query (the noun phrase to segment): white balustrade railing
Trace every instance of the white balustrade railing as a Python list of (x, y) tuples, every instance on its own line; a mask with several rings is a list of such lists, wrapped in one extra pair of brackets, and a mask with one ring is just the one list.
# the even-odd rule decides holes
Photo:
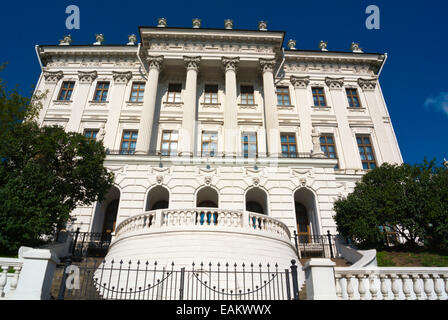
[(18, 283), (23, 263), (23, 259), (9, 258), (0, 258), (0, 266), (1, 270), (0, 277), (0, 299), (6, 298), (16, 290)]
[(342, 268), (334, 268), (336, 293), (338, 299), (349, 300), (448, 300), (448, 268), (416, 267), (403, 268), (397, 267), (389, 268), (385, 267), (356, 269), (347, 267)]
[(182, 227), (193, 227), (197, 228), (204, 227), (213, 227), (237, 229), (243, 229), (247, 232), (264, 232), (282, 238), (286, 241), (290, 242), (290, 233), (288, 227), (280, 221), (262, 214), (245, 211), (230, 210), (213, 208), (194, 208), (192, 209), (165, 209), (150, 211), (128, 218), (119, 224), (115, 231), (115, 239), (134, 231), (143, 232), (157, 228)]

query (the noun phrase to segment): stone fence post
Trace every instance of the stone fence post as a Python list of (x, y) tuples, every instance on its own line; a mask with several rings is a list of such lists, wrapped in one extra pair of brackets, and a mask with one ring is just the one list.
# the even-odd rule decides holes
[(329, 259), (313, 258), (305, 264), (302, 268), (305, 272), (307, 300), (337, 300), (335, 281), (335, 276), (334, 269), (335, 263)]
[(22, 268), (18, 282), (17, 289), (7, 298), (11, 300), (47, 300), (50, 298), (50, 294), (53, 277), (56, 266), (59, 260), (51, 250), (45, 249), (36, 249), (25, 247), (21, 247), (19, 250), (19, 259), (22, 259), (23, 263)]

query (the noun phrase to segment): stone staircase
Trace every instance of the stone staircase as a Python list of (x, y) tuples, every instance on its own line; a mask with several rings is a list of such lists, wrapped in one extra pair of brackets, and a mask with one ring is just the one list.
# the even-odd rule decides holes
[[(92, 271), (96, 269), (96, 267), (100, 265), (104, 258), (100, 257), (90, 257), (79, 261), (73, 261), (72, 264), (73, 265), (80, 267), (80, 290), (70, 290), (70, 291), (66, 289), (65, 293), (64, 300), (92, 300), (101, 299), (93, 285), (91, 281), (92, 277), (85, 270)], [(56, 269), (54, 273), (52, 285), (51, 290), (51, 299), (57, 299), (59, 294), (61, 284), (63, 277), (64, 268), (64, 264), (59, 264)]]

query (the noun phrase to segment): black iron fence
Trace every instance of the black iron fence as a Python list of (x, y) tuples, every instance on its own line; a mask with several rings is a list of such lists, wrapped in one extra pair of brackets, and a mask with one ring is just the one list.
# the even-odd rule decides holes
[(71, 247), (71, 254), (74, 259), (85, 257), (105, 257), (111, 241), (111, 234), (109, 233), (80, 232), (79, 228), (74, 232), (70, 232), (73, 240)]
[(294, 230), (293, 239), (297, 253), (300, 258), (337, 258), (337, 252), (336, 241), (338, 241), (339, 237), (338, 235), (331, 235), (329, 231), (327, 231), (327, 235), (308, 235), (298, 234)]
[(76, 266), (71, 265), (71, 261), (67, 259), (60, 285), (58, 299), (75, 300), (95, 299), (118, 300), (293, 300), (299, 298), (299, 292), (296, 261), (292, 260), (289, 268), (281, 270), (278, 265), (247, 264), (206, 264), (202, 263), (189, 266), (177, 266), (173, 263), (166, 265), (160, 265), (156, 262), (149, 262), (113, 261), (108, 262), (104, 261), (100, 264), (86, 262), (82, 265)]

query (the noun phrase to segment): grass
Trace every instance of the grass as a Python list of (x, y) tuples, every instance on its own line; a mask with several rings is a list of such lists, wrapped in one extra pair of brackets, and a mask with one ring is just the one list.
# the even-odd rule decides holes
[(377, 251), (377, 262), (379, 267), (393, 267), (397, 266), (410, 267), (448, 267), (448, 256), (435, 253), (427, 252), (413, 252), (381, 251)]

